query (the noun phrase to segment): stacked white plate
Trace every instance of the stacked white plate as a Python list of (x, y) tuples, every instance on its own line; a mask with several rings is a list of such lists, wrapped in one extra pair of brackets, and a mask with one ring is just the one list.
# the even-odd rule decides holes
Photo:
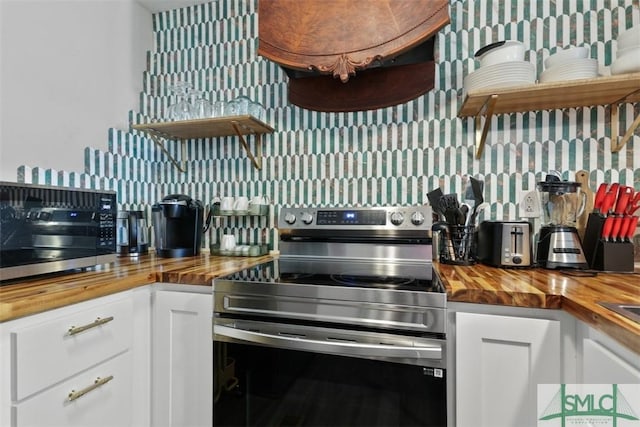
[(545, 60), (545, 69), (540, 75), (539, 81), (542, 83), (549, 82), (593, 78), (598, 76), (598, 63), (596, 59), (588, 57), (589, 51), (589, 47), (578, 47), (572, 46), (566, 49), (559, 50)]
[(535, 65), (526, 61), (512, 61), (510, 62), (503, 62), (481, 67), (468, 75), (464, 79), (464, 88), (467, 93), (481, 89), (518, 86), (531, 84), (535, 82), (536, 76)]
[(620, 34), (617, 39), (617, 58), (611, 65), (611, 74), (623, 74), (636, 72), (640, 72), (640, 24)]

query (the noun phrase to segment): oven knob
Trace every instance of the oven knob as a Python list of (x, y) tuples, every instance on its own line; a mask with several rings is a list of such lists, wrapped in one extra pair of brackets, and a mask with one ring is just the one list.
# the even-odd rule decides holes
[(284, 218), (286, 223), (290, 224), (294, 224), (296, 221), (296, 217), (295, 215), (291, 213), (287, 213)]
[(423, 224), (425, 219), (423, 214), (420, 212), (414, 212), (411, 217), (411, 220), (412, 224), (418, 226)]
[(404, 216), (403, 215), (401, 212), (395, 212), (391, 214), (390, 220), (392, 224), (398, 226), (402, 224), (404, 220)]
[(304, 212), (301, 217), (301, 219), (303, 223), (308, 225), (312, 223), (313, 221), (313, 217), (310, 213), (306, 212)]

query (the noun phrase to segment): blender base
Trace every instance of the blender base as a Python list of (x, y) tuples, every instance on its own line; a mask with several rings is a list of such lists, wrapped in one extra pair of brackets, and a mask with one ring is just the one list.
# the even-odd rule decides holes
[(544, 226), (540, 229), (536, 255), (536, 262), (538, 266), (549, 269), (567, 268), (584, 269), (588, 269), (589, 265), (586, 260), (576, 227), (557, 225), (552, 226)]

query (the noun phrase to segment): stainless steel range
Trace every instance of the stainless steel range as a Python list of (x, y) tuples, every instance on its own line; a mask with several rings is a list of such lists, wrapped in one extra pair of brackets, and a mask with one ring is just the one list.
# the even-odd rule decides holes
[(432, 280), (431, 209), (425, 206), (413, 207), (347, 208), (282, 208), (278, 219), (280, 255), (279, 259), (214, 280), (214, 382), (215, 386), (214, 425), (368, 425), (408, 425), (437, 426), (446, 425), (446, 294), (440, 285)]

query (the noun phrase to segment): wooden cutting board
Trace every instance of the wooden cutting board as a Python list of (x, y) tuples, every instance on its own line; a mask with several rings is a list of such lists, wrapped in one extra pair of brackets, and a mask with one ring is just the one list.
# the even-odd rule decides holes
[(581, 191), (585, 193), (586, 197), (585, 207), (583, 212), (577, 219), (577, 226), (578, 233), (581, 239), (584, 239), (584, 234), (586, 227), (587, 221), (589, 214), (593, 211), (594, 205), (594, 194), (589, 185), (589, 172), (585, 170), (581, 170), (576, 172), (576, 176), (575, 181), (581, 184)]

